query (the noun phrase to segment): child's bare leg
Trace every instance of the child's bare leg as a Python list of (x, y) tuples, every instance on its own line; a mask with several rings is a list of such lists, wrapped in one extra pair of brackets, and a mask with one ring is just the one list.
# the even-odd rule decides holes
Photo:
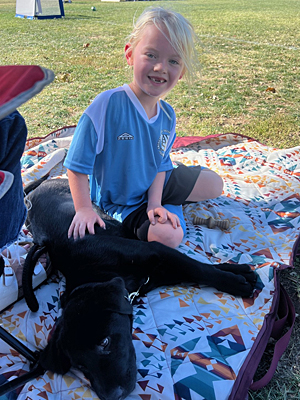
[(203, 169), (200, 174), (190, 194), (186, 200), (193, 202), (202, 201), (215, 198), (221, 195), (223, 190), (223, 181), (221, 177), (215, 172), (211, 170), (207, 169)]
[(169, 220), (164, 223), (159, 223), (156, 218), (156, 225), (149, 225), (148, 236), (148, 242), (155, 241), (162, 243), (167, 246), (172, 248), (176, 248), (180, 244), (182, 240), (184, 235), (183, 230), (180, 226), (175, 229)]

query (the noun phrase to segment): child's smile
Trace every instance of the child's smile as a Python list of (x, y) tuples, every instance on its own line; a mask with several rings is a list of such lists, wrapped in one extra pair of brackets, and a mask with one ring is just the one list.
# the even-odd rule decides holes
[(167, 38), (167, 34), (162, 33), (155, 25), (151, 24), (146, 27), (143, 32), (143, 36), (134, 49), (130, 52), (130, 43), (125, 46), (126, 56), (128, 64), (133, 66), (134, 78), (130, 86), (138, 98), (145, 109), (149, 118), (156, 114), (156, 104), (159, 98), (169, 92), (183, 75), (183, 62), (172, 46)]
[(149, 76), (149, 79), (154, 82), (158, 84), (165, 83), (166, 81), (165, 79), (154, 77)]

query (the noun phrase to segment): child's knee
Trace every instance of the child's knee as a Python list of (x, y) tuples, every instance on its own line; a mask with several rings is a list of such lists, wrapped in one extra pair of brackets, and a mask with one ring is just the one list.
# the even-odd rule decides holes
[(202, 201), (219, 197), (223, 191), (223, 184), (224, 186), (223, 180), (217, 173), (213, 171), (208, 169), (204, 169), (199, 176), (192, 191), (186, 200), (193, 202)]
[(216, 173), (214, 173), (214, 177), (213, 183), (211, 186), (211, 198), (216, 198), (220, 196), (222, 194), (224, 185), (223, 179)]
[(174, 248), (178, 247), (179, 245), (182, 241), (184, 235), (183, 230), (180, 226), (175, 229), (169, 224), (164, 224), (156, 223), (156, 225), (150, 225), (148, 233), (148, 240), (149, 242), (154, 241), (156, 241), (169, 247)]

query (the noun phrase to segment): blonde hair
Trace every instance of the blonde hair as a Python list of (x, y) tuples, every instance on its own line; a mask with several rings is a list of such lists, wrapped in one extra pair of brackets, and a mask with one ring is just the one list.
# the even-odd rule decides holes
[(195, 75), (198, 68), (198, 59), (195, 44), (197, 38), (192, 25), (189, 21), (180, 14), (172, 10), (159, 7), (149, 7), (144, 10), (135, 23), (132, 33), (128, 36), (127, 40), (131, 45), (131, 50), (134, 52), (135, 47), (141, 39), (144, 30), (148, 25), (153, 24), (157, 27), (166, 38), (172, 46), (181, 59), (184, 65), (184, 70), (185, 76), (188, 82), (191, 83)]

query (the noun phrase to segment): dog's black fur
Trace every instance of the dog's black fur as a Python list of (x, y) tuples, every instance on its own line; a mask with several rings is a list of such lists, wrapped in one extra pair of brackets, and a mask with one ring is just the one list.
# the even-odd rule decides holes
[[(63, 312), (61, 318), (57, 321), (54, 333), (42, 354), (40, 362), (45, 369), (61, 374), (65, 373), (72, 367), (80, 369), (90, 381), (93, 388), (101, 399), (108, 400), (123, 399), (135, 388), (136, 375), (135, 354), (131, 339), (132, 319), (132, 307), (127, 297), (127, 292), (131, 293), (139, 290), (141, 295), (159, 286), (177, 284), (181, 282), (194, 282), (211, 286), (234, 295), (246, 297), (251, 297), (256, 280), (256, 274), (246, 265), (223, 264), (215, 265), (203, 264), (157, 242), (143, 242), (129, 238), (120, 223), (98, 211), (106, 223), (106, 230), (95, 225), (96, 235), (87, 234), (84, 238), (75, 241), (67, 238), (67, 232), (75, 212), (67, 180), (58, 179), (45, 181), (28, 195), (30, 206), (27, 223), (33, 235), (35, 245), (28, 256), (23, 278), (23, 286), (25, 297), (34, 311), (39, 308), (32, 289), (31, 280), (33, 266), (39, 254), (35, 251), (41, 247), (48, 252), (53, 267), (62, 272), (66, 279), (66, 290), (63, 300)], [(149, 282), (145, 284), (149, 276)]]

